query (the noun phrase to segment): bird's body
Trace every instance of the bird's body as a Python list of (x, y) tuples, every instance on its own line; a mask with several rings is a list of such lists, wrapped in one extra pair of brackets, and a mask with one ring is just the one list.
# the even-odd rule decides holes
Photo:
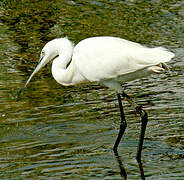
[[(74, 85), (79, 83), (88, 81), (93, 82), (95, 81), (100, 82), (120, 92), (121, 88), (120, 83), (133, 80), (139, 78), (149, 75), (153, 73), (159, 73), (163, 72), (165, 67), (163, 63), (169, 61), (173, 57), (173, 53), (169, 52), (165, 49), (160, 47), (156, 48), (148, 48), (137, 43), (122, 39), (113, 37), (92, 37), (84, 40), (80, 42), (74, 47), (72, 43), (66, 38), (59, 44), (60, 39), (53, 40), (59, 45), (57, 48), (60, 49), (61, 47), (60, 54), (53, 62), (52, 68), (52, 72), (53, 76), (57, 82), (65, 86), (70, 85)], [(66, 49), (62, 49), (63, 46)], [(64, 59), (60, 57), (66, 57)]]
[(93, 37), (81, 41), (75, 46), (66, 38), (55, 39), (47, 43), (42, 50), (39, 63), (29, 78), (19, 92), (19, 95), (22, 90), (30, 81), (35, 74), (50, 61), (53, 60), (52, 69), (52, 73), (55, 80), (59, 83), (65, 86), (73, 85), (85, 82), (99, 82), (113, 89), (117, 92), (121, 115), (120, 130), (113, 149), (116, 151), (126, 127), (126, 123), (121, 100), (121, 96), (125, 97), (128, 101), (135, 109), (138, 114), (140, 114), (142, 122), (140, 139), (138, 148), (137, 157), (139, 163), (141, 159), (141, 154), (145, 131), (148, 119), (147, 114), (142, 108), (132, 101), (130, 97), (123, 91), (121, 83), (150, 75), (154, 73), (161, 73), (168, 69), (165, 63), (171, 60), (174, 56), (174, 54), (161, 47), (149, 48), (133, 42), (115, 37)]

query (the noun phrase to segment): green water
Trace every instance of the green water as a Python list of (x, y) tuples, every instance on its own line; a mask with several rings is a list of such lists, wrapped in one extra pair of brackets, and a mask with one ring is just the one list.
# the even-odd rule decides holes
[[(2, 0), (0, 4), (0, 123), (0, 179), (50, 179), (121, 179), (119, 164), (112, 150), (119, 128), (120, 115), (115, 93), (99, 84), (86, 84), (73, 87), (64, 87), (56, 83), (51, 74), (51, 64), (44, 68), (32, 81), (23, 94), (20, 100), (16, 101), (17, 92), (32, 71), (39, 58), (40, 51), (45, 43), (54, 38), (66, 36), (75, 43), (87, 37), (103, 35), (116, 36), (141, 43), (150, 46), (163, 46), (174, 52), (176, 56), (168, 65), (170, 69), (170, 74), (153, 76), (125, 84), (125, 91), (138, 103), (142, 105), (149, 115), (149, 121), (145, 138), (142, 160), (146, 179), (164, 179), (175, 180), (184, 179), (184, 90), (184, 79), (183, 75), (184, 57), (183, 53), (184, 35), (184, 1), (161, 0), (143, 1), (130, 0), (120, 1), (116, 0), (78, 1), (61, 0), (49, 1), (34, 0), (26, 1), (15, 0), (7, 1)], [(135, 179), (141, 179), (138, 166), (135, 158), (140, 128), (140, 120), (128, 103), (123, 101), (125, 106), (125, 112), (128, 124), (125, 134), (119, 148), (120, 159), (130, 180)]]

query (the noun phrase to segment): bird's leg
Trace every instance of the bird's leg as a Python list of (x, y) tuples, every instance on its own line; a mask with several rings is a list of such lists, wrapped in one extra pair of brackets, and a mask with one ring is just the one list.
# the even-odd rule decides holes
[(114, 152), (117, 152), (117, 148), (124, 133), (127, 126), (127, 124), (125, 118), (124, 111), (123, 110), (123, 106), (121, 100), (121, 95), (119, 94), (117, 94), (118, 100), (120, 111), (121, 117), (120, 128), (118, 136), (115, 143), (113, 147)]
[(124, 91), (122, 94), (122, 95), (130, 104), (130, 105), (134, 107), (137, 113), (140, 115), (142, 123), (141, 126), (141, 132), (140, 136), (139, 143), (137, 151), (136, 160), (137, 158), (138, 163), (141, 163), (141, 155), (142, 149), (144, 138), (145, 133), (148, 120), (148, 117), (146, 111), (143, 110), (141, 106), (136, 104)]
[(123, 180), (127, 180), (127, 174), (125, 169), (122, 163), (121, 157), (119, 156), (118, 151), (114, 151), (114, 154), (116, 158), (119, 165), (120, 170), (120, 174), (123, 178)]

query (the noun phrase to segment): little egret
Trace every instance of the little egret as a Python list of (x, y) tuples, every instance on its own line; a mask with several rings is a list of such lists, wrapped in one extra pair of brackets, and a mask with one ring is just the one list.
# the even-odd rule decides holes
[(121, 96), (125, 98), (135, 109), (138, 114), (140, 114), (142, 124), (141, 125), (141, 129), (139, 142), (136, 159), (139, 163), (141, 160), (141, 154), (145, 132), (148, 120), (147, 113), (128, 96), (123, 90), (121, 85), (122, 83), (144, 77), (155, 73), (159, 74), (164, 72), (168, 69), (165, 63), (171, 60), (174, 56), (174, 54), (161, 47), (149, 48), (134, 42), (116, 37), (105, 37), (93, 37), (82, 40), (75, 46), (71, 41), (66, 38), (60, 38), (52, 40), (44, 46), (41, 52), (40, 59), (36, 68), (22, 87), (19, 92), (19, 96), (24, 87), (26, 87), (34, 75), (51, 60), (53, 60), (52, 67), (52, 75), (57, 82), (65, 86), (68, 86), (86, 82), (99, 82), (108, 87), (116, 91), (121, 115), (121, 120), (119, 133), (113, 148), (114, 152), (117, 152), (117, 148), (119, 144), (127, 125), (121, 100)]

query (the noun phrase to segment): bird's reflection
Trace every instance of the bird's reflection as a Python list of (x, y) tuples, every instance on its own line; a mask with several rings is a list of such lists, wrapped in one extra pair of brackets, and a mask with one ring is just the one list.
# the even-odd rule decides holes
[[(127, 174), (122, 162), (121, 158), (118, 153), (118, 151), (114, 151), (114, 154), (119, 165), (120, 170), (120, 174), (123, 179), (123, 180), (127, 180)], [(145, 178), (143, 166), (141, 161), (139, 162), (138, 163), (140, 175), (142, 180), (145, 180)]]

